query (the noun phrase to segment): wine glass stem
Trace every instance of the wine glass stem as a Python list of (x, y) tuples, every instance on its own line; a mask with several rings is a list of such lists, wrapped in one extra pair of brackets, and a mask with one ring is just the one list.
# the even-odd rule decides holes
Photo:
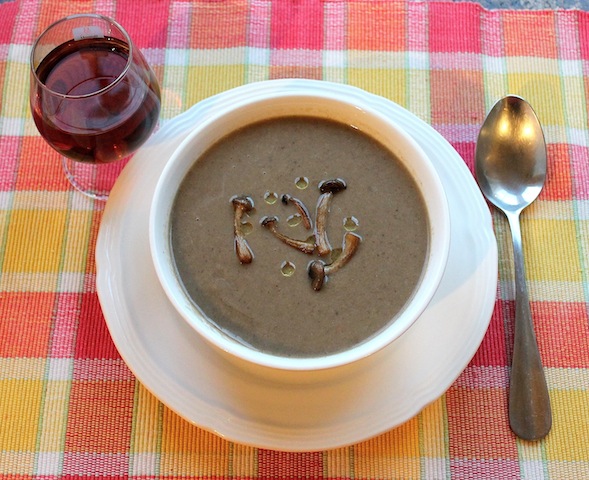
[(103, 164), (96, 164), (80, 162), (70, 159), (64, 156), (62, 159), (62, 164), (65, 175), (71, 184), (77, 191), (94, 200), (103, 201), (108, 200), (109, 194), (119, 174), (126, 163), (128, 159), (123, 159), (115, 162)]

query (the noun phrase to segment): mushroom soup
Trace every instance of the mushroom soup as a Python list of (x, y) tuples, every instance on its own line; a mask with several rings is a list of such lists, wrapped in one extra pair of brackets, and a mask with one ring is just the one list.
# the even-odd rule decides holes
[(420, 280), (428, 249), (429, 227), (424, 202), (413, 179), (395, 156), (372, 138), (347, 125), (311, 117), (283, 117), (252, 124), (228, 135), (213, 146), (192, 166), (179, 188), (171, 213), (171, 244), (179, 276), (187, 292), (209, 321), (237, 340), (267, 353), (283, 356), (308, 357), (338, 353), (372, 337), (393, 321), (411, 296)]

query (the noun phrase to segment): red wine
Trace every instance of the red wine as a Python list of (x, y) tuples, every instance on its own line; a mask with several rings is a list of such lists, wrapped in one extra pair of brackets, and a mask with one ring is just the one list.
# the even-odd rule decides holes
[[(129, 57), (129, 48), (127, 44), (118, 40), (109, 38), (99, 39), (94, 38), (67, 42), (57, 47), (46, 56), (35, 71), (45, 88), (37, 83), (35, 95), (31, 96), (33, 118), (40, 133), (53, 148), (67, 157), (80, 161), (95, 163), (104, 163), (124, 158), (139, 147), (149, 136), (157, 124), (160, 108), (160, 90), (153, 73), (141, 55), (136, 52), (127, 74), (117, 82), (113, 82), (121, 75), (127, 64)], [(103, 89), (99, 95), (93, 93)]]

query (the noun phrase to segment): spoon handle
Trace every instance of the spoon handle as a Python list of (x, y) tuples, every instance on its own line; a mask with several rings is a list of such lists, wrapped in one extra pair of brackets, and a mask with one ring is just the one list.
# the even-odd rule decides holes
[(550, 400), (542, 363), (537, 344), (531, 313), (526, 282), (520, 223), (519, 212), (506, 212), (512, 234), (515, 275), (515, 327), (509, 398), (509, 420), (512, 431), (521, 438), (527, 440), (538, 440), (544, 438), (551, 428), (552, 418)]

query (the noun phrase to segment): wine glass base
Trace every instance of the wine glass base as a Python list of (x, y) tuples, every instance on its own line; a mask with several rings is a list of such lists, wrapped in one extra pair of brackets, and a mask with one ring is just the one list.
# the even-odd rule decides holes
[(62, 165), (65, 174), (72, 186), (81, 193), (90, 198), (100, 201), (106, 201), (113, 186), (120, 173), (128, 161), (128, 158), (109, 163), (101, 164), (94, 164), (81, 162), (72, 160), (66, 157), (62, 157)]

